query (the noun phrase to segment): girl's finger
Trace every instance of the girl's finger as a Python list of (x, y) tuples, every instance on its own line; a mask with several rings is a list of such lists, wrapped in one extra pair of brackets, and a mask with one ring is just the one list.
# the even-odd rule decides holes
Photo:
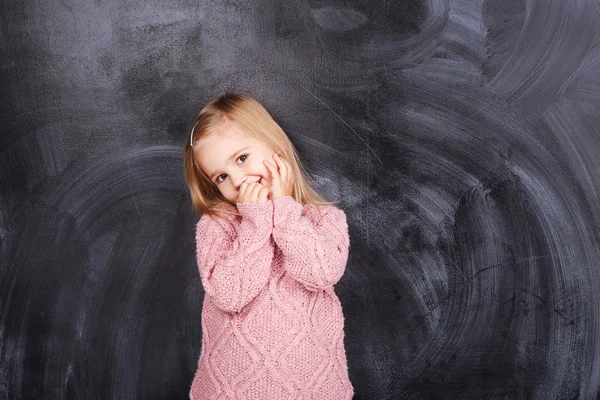
[(288, 174), (288, 169), (286, 161), (284, 160), (277, 153), (277, 158), (276, 160), (278, 164), (279, 168), (279, 173), (281, 176), (281, 178), (284, 182), (287, 178)]
[(276, 164), (278, 170), (278, 174), (279, 174), (281, 179), (283, 180), (284, 178), (282, 173), (283, 171), (281, 168), (281, 160), (278, 154), (276, 153), (274, 153), (272, 157), (274, 161)]
[(261, 184), (255, 183), (254, 182), (253, 187), (252, 194), (254, 198), (257, 198), (260, 192), (263, 187)]
[(259, 199), (261, 203), (267, 202), (270, 191), (269, 188), (264, 187), (260, 189), (259, 194)]
[(276, 169), (275, 168), (270, 162), (269, 160), (265, 159), (265, 165), (267, 166), (267, 170), (268, 169), (272, 179), (276, 179), (278, 174)]
[(247, 183), (245, 180), (240, 186), (239, 193), (239, 195), (244, 195), (248, 184)]
[(283, 178), (281, 174), (280, 164), (279, 164), (275, 158), (274, 154), (272, 157), (272, 160), (269, 160), (270, 163), (273, 167), (274, 171), (275, 171), (278, 178), (281, 179)]
[(285, 168), (286, 178), (286, 183), (290, 185), (293, 185), (293, 170), (290, 163), (285, 160), (286, 159), (281, 159), (284, 164)]

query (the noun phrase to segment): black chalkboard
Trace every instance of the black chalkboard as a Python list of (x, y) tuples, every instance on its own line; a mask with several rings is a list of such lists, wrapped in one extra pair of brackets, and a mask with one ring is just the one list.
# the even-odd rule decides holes
[(358, 399), (598, 399), (600, 390), (600, 129), (600, 4), (596, 1), (386, 1), (100, 2), (8, 0), (2, 3), (0, 18), (0, 399), (186, 399), (200, 353), (203, 292), (195, 260), (194, 228), (199, 216), (193, 211), (183, 174), (182, 154), (193, 116), (213, 97), (232, 88), (252, 93), (272, 114), (292, 140), (320, 191), (346, 211), (352, 244), (346, 272), (335, 288), (344, 308), (349, 372)]

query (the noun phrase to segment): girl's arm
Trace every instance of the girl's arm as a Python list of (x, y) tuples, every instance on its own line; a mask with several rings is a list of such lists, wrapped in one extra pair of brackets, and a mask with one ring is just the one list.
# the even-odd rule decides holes
[(281, 196), (274, 201), (274, 217), (273, 238), (283, 254), (283, 261), (284, 267), (290, 275), (301, 283), (309, 290), (315, 291), (325, 289), (334, 285), (343, 275), (348, 258), (349, 246), (349, 239), (348, 228), (345, 214), (341, 209), (331, 206), (323, 207), (320, 214), (315, 210), (309, 215), (301, 215), (303, 206), (290, 196)]
[(203, 286), (206, 294), (212, 297), (216, 306), (229, 313), (238, 313), (266, 286), (270, 274), (274, 251), (274, 244), (271, 237), (273, 220), (273, 204), (271, 200), (264, 203), (253, 203), (249, 202), (237, 203), (238, 212), (244, 217), (239, 224), (219, 218), (214, 219), (207, 215), (202, 215), (197, 225), (196, 231), (197, 261)]

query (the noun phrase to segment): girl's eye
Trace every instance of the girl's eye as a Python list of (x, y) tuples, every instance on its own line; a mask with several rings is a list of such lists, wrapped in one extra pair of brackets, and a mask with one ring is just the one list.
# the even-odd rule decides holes
[[(224, 182), (218, 179), (221, 178), (219, 177), (226, 176), (226, 174), (222, 174), (218, 176), (217, 175), (216, 182), (218, 184)], [(249, 154), (242, 154), (244, 155), (240, 155), (236, 161), (241, 159), (243, 156), (244, 160), (242, 161), (245, 161), (248, 155)]]

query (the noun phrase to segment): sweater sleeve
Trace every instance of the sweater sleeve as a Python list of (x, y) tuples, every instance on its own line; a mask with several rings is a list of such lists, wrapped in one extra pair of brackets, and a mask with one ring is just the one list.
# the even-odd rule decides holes
[(282, 251), (284, 268), (295, 279), (301, 283), (309, 290), (315, 291), (325, 289), (337, 283), (343, 274), (347, 263), (350, 244), (346, 216), (341, 209), (331, 206), (322, 207), (321, 214), (315, 210), (310, 216), (302, 214), (303, 206), (290, 196), (282, 196), (274, 201), (274, 217), (273, 237), (277, 245)]
[(272, 216), (273, 204), (271, 200), (264, 203), (237, 203), (238, 212), (243, 217), (241, 222), (227, 221), (218, 217), (214, 219), (207, 215), (203, 215), (198, 222), (196, 232), (197, 260), (202, 283), (206, 294), (210, 296), (217, 307), (229, 313), (238, 313), (264, 288), (269, 279), (274, 252), (274, 243), (272, 237)]

